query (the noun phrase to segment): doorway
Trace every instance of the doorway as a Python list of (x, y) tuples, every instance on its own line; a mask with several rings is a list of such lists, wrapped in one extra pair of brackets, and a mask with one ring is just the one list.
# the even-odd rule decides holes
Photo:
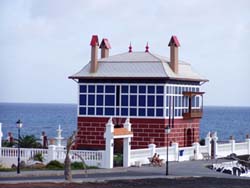
[(192, 146), (193, 139), (192, 138), (192, 131), (189, 127), (189, 129), (187, 129), (186, 136), (186, 145), (187, 147)]

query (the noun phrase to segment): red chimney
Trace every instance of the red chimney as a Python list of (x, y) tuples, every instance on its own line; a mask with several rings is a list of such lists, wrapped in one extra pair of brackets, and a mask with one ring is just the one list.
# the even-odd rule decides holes
[(109, 56), (109, 49), (111, 49), (111, 47), (109, 43), (108, 39), (104, 38), (101, 43), (99, 47), (100, 49), (101, 47), (101, 58), (105, 58)]
[(178, 48), (180, 45), (180, 44), (176, 36), (172, 36), (168, 45), (169, 47), (170, 45), (170, 66), (173, 71), (173, 72), (178, 73)]
[(98, 67), (98, 45), (99, 47), (98, 37), (97, 35), (93, 35), (90, 43), (91, 47), (91, 67), (90, 71), (91, 73), (95, 73), (97, 71)]

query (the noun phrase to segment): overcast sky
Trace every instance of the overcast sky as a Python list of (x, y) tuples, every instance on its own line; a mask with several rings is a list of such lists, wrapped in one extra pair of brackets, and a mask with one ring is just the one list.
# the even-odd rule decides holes
[(55, 0), (51, 1), (23, 0), (0, 0), (0, 102), (70, 103), (77, 103), (77, 84), (66, 77), (80, 70), (90, 60), (90, 48), (89, 44), (92, 34), (98, 34), (100, 39), (104, 37), (108, 38), (112, 47), (110, 54), (125, 53), (131, 40), (134, 51), (144, 51), (146, 42), (149, 42), (150, 51), (165, 56), (169, 56), (168, 43), (171, 35), (177, 35), (181, 45), (179, 52), (180, 59), (191, 63), (195, 70), (211, 81), (202, 86), (205, 92), (204, 105), (250, 106), (250, 0), (244, 0), (202, 0), (174, 0), (134, 1), (103, 0), (77, 1)]

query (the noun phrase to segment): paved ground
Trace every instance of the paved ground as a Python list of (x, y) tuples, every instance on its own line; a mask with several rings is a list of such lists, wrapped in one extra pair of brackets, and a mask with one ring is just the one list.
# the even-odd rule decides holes
[[(154, 167), (146, 165), (148, 166), (136, 167), (125, 168), (103, 169), (98, 169), (88, 170), (88, 173), (86, 175), (84, 170), (79, 170), (73, 171), (73, 176), (74, 182), (102, 182), (108, 180), (127, 179), (132, 180), (130, 179), (159, 178), (165, 178), (166, 166), (158, 167)], [(205, 167), (208, 165), (211, 165), (215, 161), (186, 161), (184, 162), (173, 162), (169, 163), (169, 174), (168, 178), (199, 177), (216, 177), (234, 179), (250, 179), (250, 178), (243, 178), (221, 173), (216, 172)], [(21, 174), (17, 175), (16, 172), (0, 172), (0, 184), (7, 183), (35, 182), (64, 182), (63, 171), (21, 171)]]

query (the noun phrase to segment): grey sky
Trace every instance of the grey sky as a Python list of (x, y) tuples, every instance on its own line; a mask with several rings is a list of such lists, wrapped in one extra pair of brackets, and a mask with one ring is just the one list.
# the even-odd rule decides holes
[(207, 0), (172, 1), (168, 0), (140, 1), (93, 0), (87, 1), (46, 0), (40, 1), (32, 0), (0, 0), (0, 9), (0, 102), (77, 103), (77, 86), (75, 82), (66, 78), (79, 70), (89, 61), (90, 53), (90, 48), (89, 44), (92, 34), (98, 34), (100, 39), (104, 37), (108, 38), (112, 46), (111, 54), (127, 52), (130, 40), (135, 51), (144, 51), (146, 42), (149, 42), (150, 51), (165, 56), (169, 56), (168, 42), (172, 34), (176, 35), (181, 43), (180, 54), (180, 59), (191, 63), (194, 69), (211, 81), (202, 86), (206, 93), (204, 100), (205, 105), (250, 106), (250, 0), (220, 0)]

